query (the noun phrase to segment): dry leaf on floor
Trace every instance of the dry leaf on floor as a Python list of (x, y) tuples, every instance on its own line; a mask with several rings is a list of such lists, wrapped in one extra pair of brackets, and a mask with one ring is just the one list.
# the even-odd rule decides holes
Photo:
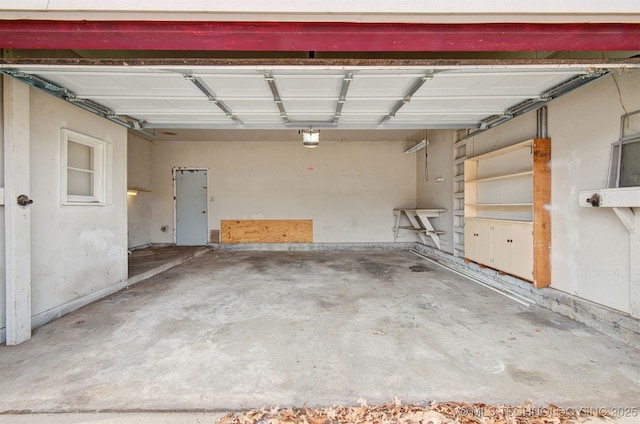
[(504, 405), (489, 405), (481, 403), (469, 404), (462, 402), (450, 402), (432, 403), (425, 406), (405, 405), (396, 397), (391, 403), (369, 406), (364, 398), (358, 400), (359, 406), (350, 406), (338, 405), (326, 408), (322, 407), (311, 408), (305, 407), (297, 409), (290, 407), (282, 408), (274, 407), (258, 409), (239, 413), (230, 412), (216, 421), (217, 424), (279, 424), (300, 423), (304, 424), (367, 423), (385, 424), (389, 423), (448, 424), (575, 424), (583, 422), (586, 417), (608, 418), (612, 416), (609, 411), (600, 409), (563, 409), (551, 404), (545, 407), (538, 407), (529, 402), (514, 406)]

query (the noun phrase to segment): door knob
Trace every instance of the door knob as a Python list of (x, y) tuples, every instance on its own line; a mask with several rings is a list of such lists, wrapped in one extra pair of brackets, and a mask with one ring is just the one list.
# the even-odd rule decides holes
[(23, 194), (22, 194), (17, 197), (17, 204), (20, 206), (25, 207), (31, 204), (33, 204), (33, 200), (28, 197), (27, 195)]

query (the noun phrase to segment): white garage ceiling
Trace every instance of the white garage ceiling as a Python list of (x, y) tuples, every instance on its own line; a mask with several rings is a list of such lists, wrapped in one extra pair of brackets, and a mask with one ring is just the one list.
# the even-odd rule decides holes
[(156, 129), (251, 129), (318, 128), (364, 129), (466, 128), (482, 128), (539, 105), (602, 74), (587, 66), (533, 65), (402, 67), (262, 66), (204, 66), (188, 68), (172, 66), (134, 66), (2, 65), (0, 70), (82, 107), (148, 131)]

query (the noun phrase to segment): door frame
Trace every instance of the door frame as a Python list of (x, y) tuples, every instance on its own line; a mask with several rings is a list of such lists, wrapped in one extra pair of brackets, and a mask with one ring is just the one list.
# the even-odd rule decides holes
[(33, 321), (31, 304), (32, 299), (31, 214), (29, 204), (22, 206), (16, 202), (19, 195), (29, 195), (31, 188), (31, 149), (30, 122), (31, 118), (30, 101), (30, 87), (10, 78), (0, 78), (0, 94), (3, 98), (4, 110), (0, 110), (0, 135), (3, 139), (4, 163), (4, 180), (2, 208), (4, 209), (4, 224), (5, 264), (5, 328), (0, 334), (8, 346), (19, 344), (31, 338)]
[(209, 187), (209, 167), (172, 167), (173, 193), (173, 244), (177, 246), (177, 191), (176, 176), (178, 171), (206, 171), (207, 175), (206, 200), (206, 243), (208, 244), (210, 239), (209, 234)]

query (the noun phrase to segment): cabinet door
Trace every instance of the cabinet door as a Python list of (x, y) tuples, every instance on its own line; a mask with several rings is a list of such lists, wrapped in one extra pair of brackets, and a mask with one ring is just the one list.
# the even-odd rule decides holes
[(490, 222), (486, 221), (476, 221), (477, 255), (477, 262), (488, 265), (489, 266), (493, 266), (491, 260), (492, 255), (491, 238), (491, 227)]
[(513, 223), (511, 226), (511, 263), (509, 272), (527, 280), (533, 281), (533, 227), (531, 223)]
[(491, 256), (492, 263), (492, 267), (506, 272), (510, 272), (511, 260), (511, 223), (502, 223), (496, 222), (491, 224), (492, 231), (491, 234), (492, 258)]
[(464, 246), (465, 250), (464, 256), (468, 259), (473, 261), (477, 261), (477, 240), (476, 233), (477, 221), (470, 219), (465, 219), (464, 234)]

